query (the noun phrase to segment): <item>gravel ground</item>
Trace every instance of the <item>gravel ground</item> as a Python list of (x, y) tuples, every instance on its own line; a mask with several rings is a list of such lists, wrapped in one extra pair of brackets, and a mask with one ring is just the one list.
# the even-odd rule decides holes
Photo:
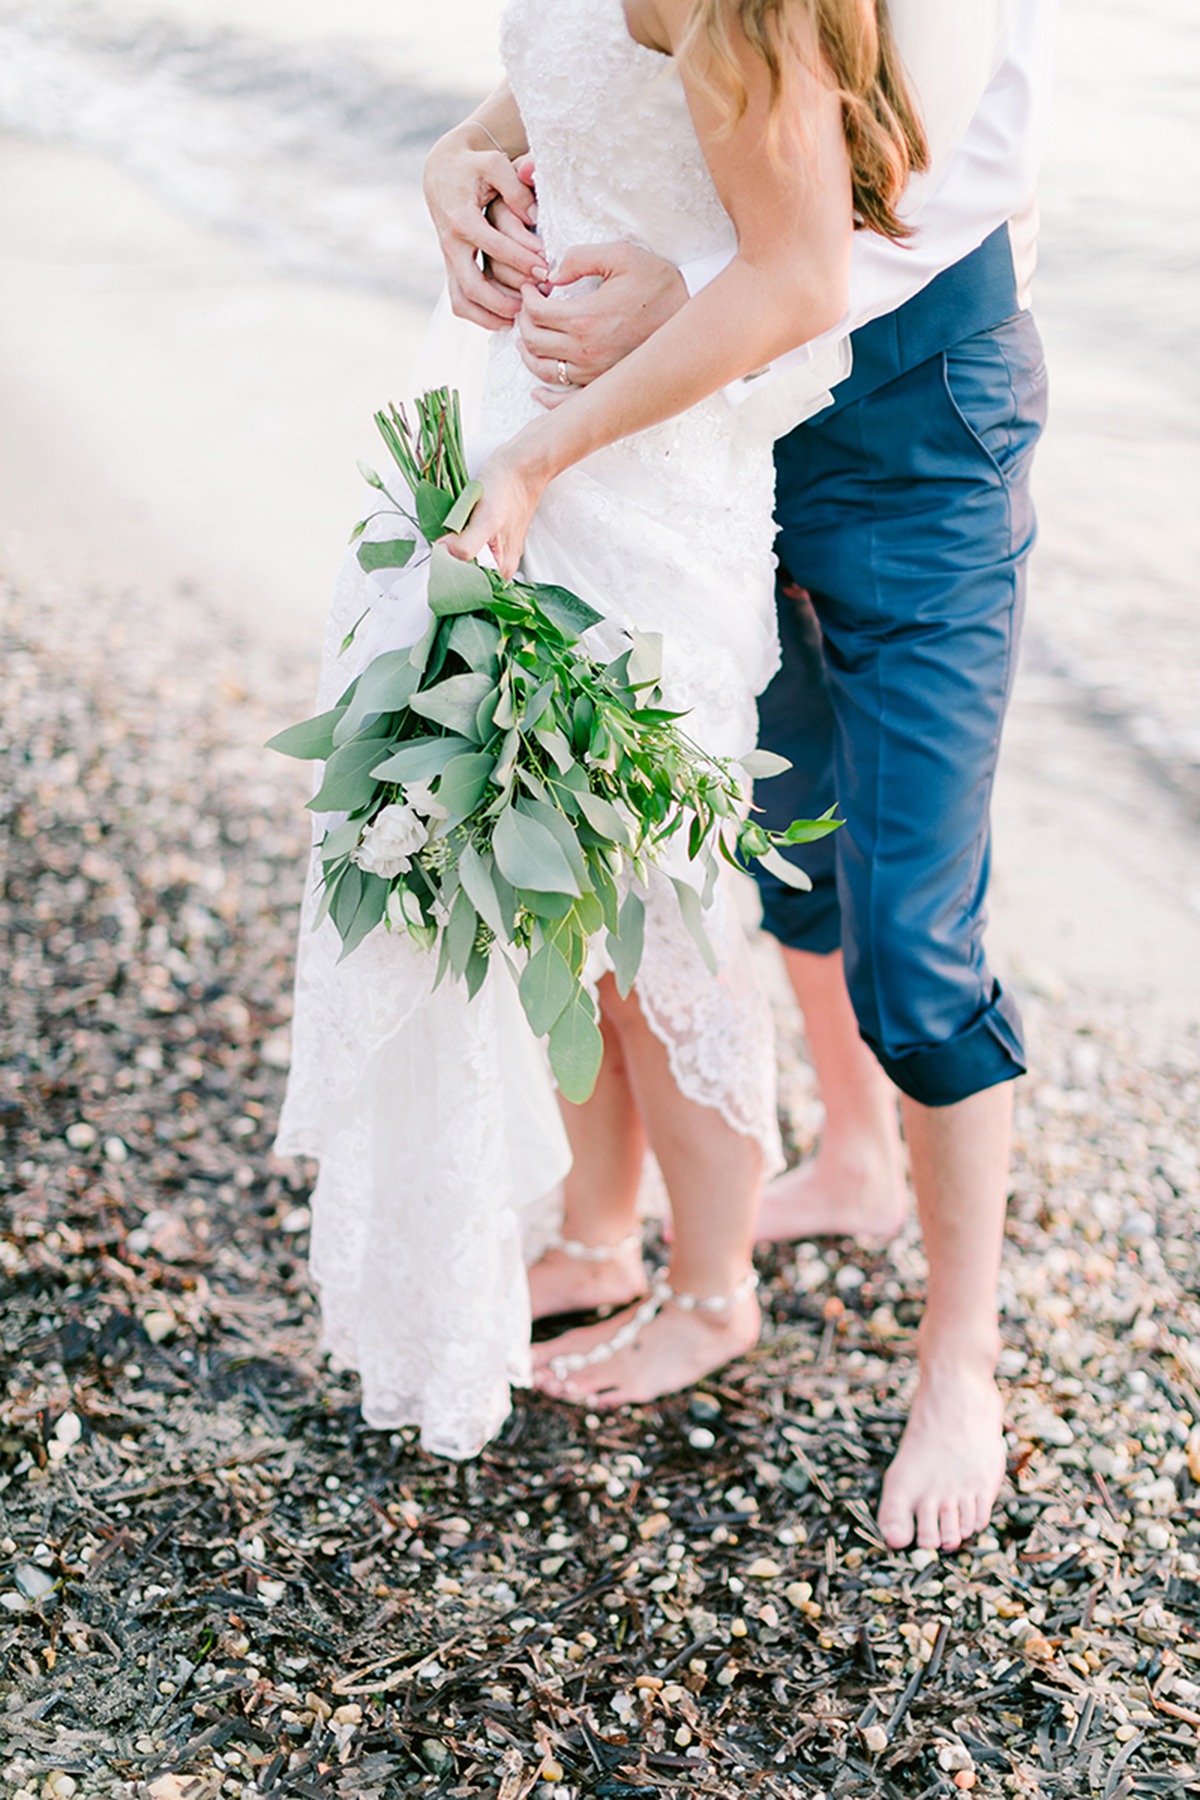
[[(0, 795), (7, 978), (0, 1001), (0, 1357), (0, 1773), (13, 1797), (485, 1795), (514, 1800), (669, 1793), (718, 1796), (1167, 1795), (1197, 1792), (1200, 1709), (1200, 1265), (1195, 1242), (1200, 1038), (1149, 1053), (1127, 1011), (1026, 997), (1036, 1070), (1022, 1088), (1005, 1295), (1010, 1474), (991, 1532), (959, 1555), (888, 1554), (871, 1523), (880, 1477), (901, 1425), (923, 1272), (915, 1235), (878, 1255), (810, 1245), (761, 1261), (769, 1326), (759, 1351), (693, 1396), (603, 1421), (522, 1399), (500, 1442), (463, 1468), (425, 1458), (407, 1436), (363, 1429), (353, 1381), (322, 1364), (305, 1268), (306, 1172), (275, 1167), (267, 1154), (286, 1064), (291, 950), (303, 848), (302, 773), (257, 747), (309, 701), (308, 669), (221, 636), (200, 614), (182, 639), (131, 598), (0, 592)], [(810, 1144), (817, 1113), (794, 1018), (780, 1000), (787, 1121), (797, 1151)]]

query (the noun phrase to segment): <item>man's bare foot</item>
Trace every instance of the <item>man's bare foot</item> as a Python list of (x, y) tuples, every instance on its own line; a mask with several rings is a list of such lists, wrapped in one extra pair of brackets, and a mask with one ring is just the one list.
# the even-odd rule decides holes
[(604, 1409), (647, 1403), (686, 1388), (751, 1349), (758, 1342), (762, 1314), (753, 1292), (737, 1298), (727, 1313), (718, 1316), (698, 1310), (686, 1311), (669, 1303), (644, 1327), (636, 1342), (603, 1361), (558, 1377), (550, 1366), (555, 1358), (589, 1352), (597, 1343), (610, 1341), (632, 1313), (566, 1335), (534, 1347), (534, 1385), (547, 1395)]
[(1006, 1470), (1002, 1401), (990, 1370), (964, 1362), (923, 1369), (914, 1404), (895, 1459), (885, 1478), (878, 1520), (887, 1545), (898, 1550), (915, 1542), (919, 1548), (952, 1551), (987, 1526)]
[(558, 1249), (549, 1250), (529, 1270), (532, 1316), (535, 1321), (561, 1314), (590, 1311), (602, 1307), (622, 1307), (644, 1295), (647, 1286), (641, 1252), (635, 1243), (626, 1243), (615, 1249), (611, 1256), (601, 1261), (579, 1260)]
[(757, 1227), (758, 1241), (785, 1242), (830, 1237), (852, 1237), (874, 1247), (892, 1240), (902, 1229), (909, 1210), (899, 1133), (893, 1123), (889, 1132), (848, 1145), (823, 1138), (815, 1157), (771, 1181), (765, 1189)]

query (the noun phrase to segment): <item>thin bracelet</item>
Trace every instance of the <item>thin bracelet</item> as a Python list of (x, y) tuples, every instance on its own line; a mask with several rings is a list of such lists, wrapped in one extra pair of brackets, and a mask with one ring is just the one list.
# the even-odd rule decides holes
[(509, 160), (512, 160), (509, 154), (499, 142), (487, 126), (477, 119), (471, 119), (467, 123), (482, 130), (497, 150)]

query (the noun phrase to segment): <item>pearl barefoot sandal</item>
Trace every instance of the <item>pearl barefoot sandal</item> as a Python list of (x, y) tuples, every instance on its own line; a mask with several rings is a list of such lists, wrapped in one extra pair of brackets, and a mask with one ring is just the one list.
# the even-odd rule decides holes
[(597, 1343), (589, 1351), (561, 1355), (551, 1359), (547, 1366), (556, 1379), (565, 1382), (571, 1375), (606, 1362), (637, 1343), (645, 1329), (667, 1305), (673, 1305), (686, 1312), (701, 1312), (719, 1318), (728, 1316), (738, 1302), (754, 1292), (759, 1284), (758, 1272), (751, 1270), (731, 1292), (723, 1295), (701, 1296), (676, 1292), (664, 1274), (657, 1277), (647, 1298), (612, 1336)]
[(615, 1260), (626, 1251), (643, 1248), (641, 1234), (635, 1230), (615, 1244), (588, 1245), (578, 1240), (567, 1239), (556, 1233), (545, 1245), (545, 1253), (558, 1252), (575, 1261), (598, 1264)]

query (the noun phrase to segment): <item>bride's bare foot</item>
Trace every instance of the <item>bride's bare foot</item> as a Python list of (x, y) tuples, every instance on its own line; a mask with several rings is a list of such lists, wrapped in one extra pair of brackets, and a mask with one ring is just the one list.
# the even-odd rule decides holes
[(641, 1251), (636, 1242), (625, 1242), (603, 1260), (590, 1261), (571, 1257), (560, 1249), (549, 1249), (529, 1271), (532, 1316), (535, 1321), (562, 1314), (591, 1311), (600, 1308), (624, 1306), (644, 1295), (647, 1286)]
[(576, 1330), (534, 1348), (534, 1386), (554, 1397), (606, 1409), (647, 1403), (686, 1388), (754, 1347), (761, 1331), (761, 1311), (753, 1292), (743, 1293), (720, 1315), (698, 1310), (686, 1311), (669, 1302), (646, 1324), (634, 1342), (601, 1362), (558, 1375), (551, 1366), (556, 1359), (589, 1353), (597, 1344), (609, 1342), (633, 1315), (632, 1310), (596, 1326)]
[(1006, 1460), (1003, 1433), (1003, 1404), (989, 1366), (965, 1359), (923, 1368), (912, 1411), (897, 1454), (886, 1476), (878, 1518), (882, 1534), (891, 1548), (903, 1548), (915, 1541), (920, 1548), (952, 1551), (987, 1526), (1005, 1473)]
[(757, 1241), (784, 1242), (830, 1237), (853, 1237), (872, 1247), (891, 1241), (902, 1229), (909, 1210), (899, 1133), (893, 1122), (890, 1129), (851, 1144), (823, 1138), (814, 1158), (770, 1182), (765, 1190), (757, 1224)]

